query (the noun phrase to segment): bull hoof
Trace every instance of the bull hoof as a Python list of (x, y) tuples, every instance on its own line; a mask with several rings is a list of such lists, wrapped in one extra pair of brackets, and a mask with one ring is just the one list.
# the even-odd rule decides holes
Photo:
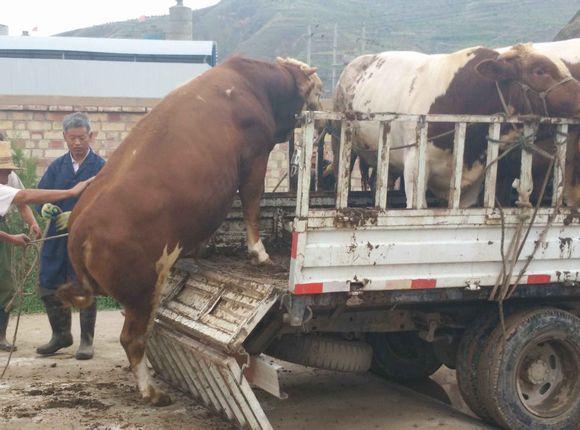
[(258, 263), (258, 265), (263, 266), (273, 266), (274, 264), (274, 262), (268, 257), (265, 261)]
[(170, 396), (167, 394), (161, 391), (156, 391), (153, 396), (149, 399), (150, 404), (153, 406), (159, 407), (163, 407), (171, 405), (173, 402)]
[(251, 253), (250, 256), (251, 260), (251, 264), (257, 266), (271, 266), (274, 264), (273, 263), (269, 256), (265, 256), (267, 257), (261, 261), (260, 260), (260, 256), (256, 253)]

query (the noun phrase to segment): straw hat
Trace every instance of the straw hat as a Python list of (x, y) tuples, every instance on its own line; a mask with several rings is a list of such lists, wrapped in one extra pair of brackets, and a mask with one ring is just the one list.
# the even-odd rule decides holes
[(5, 169), (14, 170), (20, 169), (14, 165), (12, 158), (12, 153), (11, 148), (9, 143), (0, 141), (0, 170), (7, 170)]

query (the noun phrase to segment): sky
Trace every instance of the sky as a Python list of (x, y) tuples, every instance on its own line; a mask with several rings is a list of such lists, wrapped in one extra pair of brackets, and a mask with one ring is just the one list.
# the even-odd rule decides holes
[[(34, 0), (0, 0), (0, 23), (9, 26), (9, 35), (14, 36), (22, 35), (22, 31), (29, 31), (30, 36), (48, 36), (67, 31), (105, 23), (133, 19), (138, 19), (143, 16), (167, 15), (170, 7), (176, 4), (176, 0)], [(184, 0), (183, 5), (195, 9), (203, 8), (217, 3), (221, 0)]]

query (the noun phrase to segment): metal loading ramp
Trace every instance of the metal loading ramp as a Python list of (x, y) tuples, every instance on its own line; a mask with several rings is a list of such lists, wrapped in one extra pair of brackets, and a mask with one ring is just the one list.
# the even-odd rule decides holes
[[(282, 294), (288, 278), (265, 273), (261, 274), (259, 269), (248, 267), (248, 262), (234, 259), (220, 258), (218, 262), (183, 260), (177, 263), (165, 283), (157, 316), (148, 344), (147, 353), (150, 363), (158, 375), (167, 382), (198, 399), (211, 409), (222, 414), (242, 428), (259, 429), (268, 429), (272, 428), (255, 395), (245, 374), (253, 374), (261, 359), (247, 355), (243, 347), (243, 343)], [(243, 265), (250, 276), (244, 278)]]
[(240, 366), (234, 358), (221, 353), (215, 348), (208, 347), (188, 337), (174, 333), (160, 323), (156, 325), (148, 344), (148, 358), (156, 372), (165, 380), (183, 391), (188, 392), (207, 406), (217, 412), (225, 414), (229, 420), (233, 421), (243, 428), (258, 429), (272, 429), (270, 424), (245, 376)]

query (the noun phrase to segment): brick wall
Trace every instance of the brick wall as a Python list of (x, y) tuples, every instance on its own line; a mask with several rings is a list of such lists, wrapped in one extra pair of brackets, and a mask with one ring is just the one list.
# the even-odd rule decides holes
[[(38, 173), (41, 174), (54, 159), (64, 154), (67, 150), (62, 133), (62, 121), (64, 116), (76, 110), (71, 106), (14, 105), (9, 107), (0, 106), (0, 129), (14, 145), (24, 149), (26, 154), (38, 160)], [(123, 107), (119, 106), (117, 111), (115, 107), (98, 110), (82, 109), (89, 115), (96, 138), (93, 148), (99, 155), (107, 158), (125, 137), (134, 124), (145, 114), (146, 108), (130, 108), (123, 111)]]
[[(37, 160), (37, 174), (42, 175), (49, 164), (56, 158), (64, 154), (67, 150), (62, 134), (62, 119), (68, 114), (75, 111), (84, 111), (89, 117), (96, 137), (93, 149), (106, 160), (127, 135), (131, 129), (156, 103), (155, 99), (104, 99), (78, 98), (28, 97), (5, 97), (0, 97), (0, 129), (12, 144), (23, 149), (27, 155)], [(288, 163), (287, 159), (288, 143), (276, 146), (270, 157), (265, 185), (267, 191), (272, 191), (279, 182), (278, 191), (286, 191), (288, 186), (288, 177), (284, 178)]]

